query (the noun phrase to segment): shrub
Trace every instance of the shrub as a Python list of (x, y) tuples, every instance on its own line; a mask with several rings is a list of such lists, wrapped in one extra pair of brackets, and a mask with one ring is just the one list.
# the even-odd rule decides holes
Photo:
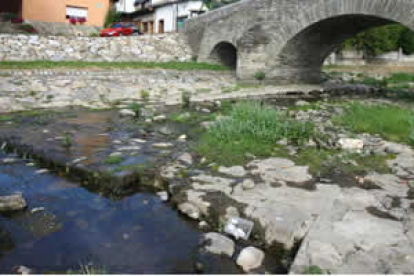
[(186, 109), (190, 107), (191, 101), (191, 93), (187, 91), (183, 91), (185, 92), (182, 92), (182, 102), (183, 108), (187, 108)]
[(259, 81), (263, 81), (266, 77), (266, 76), (265, 72), (261, 71), (259, 71), (254, 74), (254, 78)]
[(150, 96), (150, 92), (146, 90), (141, 90), (140, 93), (141, 99), (145, 101), (148, 101)]
[(406, 28), (404, 32), (402, 32), (399, 43), (401, 48), (402, 48), (404, 53), (408, 55), (414, 54), (414, 32), (407, 28)]
[(136, 117), (140, 117), (141, 115), (142, 107), (143, 106), (137, 103), (132, 103), (128, 105), (128, 109), (129, 109), (135, 112), (136, 116)]
[(25, 24), (20, 25), (20, 29), (29, 33), (37, 33), (37, 31), (32, 25), (24, 23)]
[(105, 20), (105, 24), (104, 25), (105, 27), (109, 27), (112, 24), (116, 22), (119, 22), (121, 18), (121, 13), (119, 13), (112, 9), (110, 9), (107, 13)]

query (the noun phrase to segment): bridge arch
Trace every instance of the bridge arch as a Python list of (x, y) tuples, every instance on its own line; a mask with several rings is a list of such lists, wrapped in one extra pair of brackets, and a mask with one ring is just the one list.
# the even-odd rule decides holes
[(237, 49), (232, 43), (224, 41), (222, 41), (215, 45), (210, 54), (209, 59), (213, 62), (218, 63), (222, 65), (227, 66), (233, 69), (237, 69)]
[(321, 82), (321, 66), (325, 58), (346, 39), (370, 28), (381, 26), (392, 23), (401, 23), (414, 31), (414, 1), (410, 0), (266, 0), (242, 0), (236, 4), (211, 12), (188, 21), (186, 28), (186, 32), (193, 50), (199, 54), (200, 60), (209, 61), (212, 47), (219, 44), (227, 36), (237, 48), (237, 74), (238, 78), (246, 81), (253, 80), (256, 72), (261, 71), (266, 72), (266, 81), (277, 83), (295, 83), (299, 82), (314, 83)]

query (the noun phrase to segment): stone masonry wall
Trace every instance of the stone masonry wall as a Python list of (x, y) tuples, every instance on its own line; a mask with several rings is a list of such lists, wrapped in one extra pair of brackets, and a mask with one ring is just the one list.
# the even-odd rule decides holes
[(114, 70), (61, 70), (0, 70), (0, 113), (35, 109), (40, 108), (56, 108), (70, 106), (81, 106), (95, 108), (106, 108), (125, 105), (131, 102), (143, 101), (142, 96), (148, 93), (148, 101), (157, 103), (174, 105), (180, 103), (183, 92), (189, 92), (193, 95), (203, 95), (209, 93), (219, 92), (223, 89), (228, 89), (235, 85), (235, 78), (230, 71), (183, 71), (156, 69), (152, 70), (121, 69)]
[(0, 34), (0, 61), (29, 61), (40, 60), (63, 61), (146, 61), (161, 62), (178, 60), (179, 61), (187, 61), (191, 60), (191, 51), (186, 41), (185, 37), (181, 34), (167, 34), (142, 36), (102, 38), (98, 37), (75, 37), (53, 36), (20, 35)]

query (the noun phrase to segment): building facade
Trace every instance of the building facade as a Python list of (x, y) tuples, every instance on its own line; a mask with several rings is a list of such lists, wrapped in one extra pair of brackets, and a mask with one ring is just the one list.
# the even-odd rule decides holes
[(65, 22), (75, 24), (80, 24), (96, 26), (103, 26), (105, 19), (107, 13), (113, 0), (33, 0), (15, 0), (7, 2), (15, 2), (11, 4), (8, 3), (0, 4), (0, 11), (7, 12), (12, 12), (17, 14), (25, 20), (49, 22)]
[(207, 11), (207, 9), (202, 0), (134, 0), (135, 11), (129, 15), (130, 20), (137, 24), (144, 33), (150, 34), (170, 32), (176, 32), (183, 28), (185, 21)]

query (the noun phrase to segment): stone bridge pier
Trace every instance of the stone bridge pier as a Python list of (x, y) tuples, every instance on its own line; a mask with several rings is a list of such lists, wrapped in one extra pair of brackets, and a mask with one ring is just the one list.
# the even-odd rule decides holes
[(185, 33), (194, 55), (198, 57), (199, 61), (218, 63), (232, 67), (236, 70), (238, 78), (243, 81), (255, 81), (255, 74), (262, 71), (266, 76), (266, 82), (279, 84), (298, 83), (318, 83), (322, 81), (321, 67), (325, 59), (339, 46), (347, 39), (370, 28), (381, 26), (398, 22), (414, 30), (414, 0), (243, 0), (237, 3), (210, 12), (196, 18), (191, 19), (186, 23)]

